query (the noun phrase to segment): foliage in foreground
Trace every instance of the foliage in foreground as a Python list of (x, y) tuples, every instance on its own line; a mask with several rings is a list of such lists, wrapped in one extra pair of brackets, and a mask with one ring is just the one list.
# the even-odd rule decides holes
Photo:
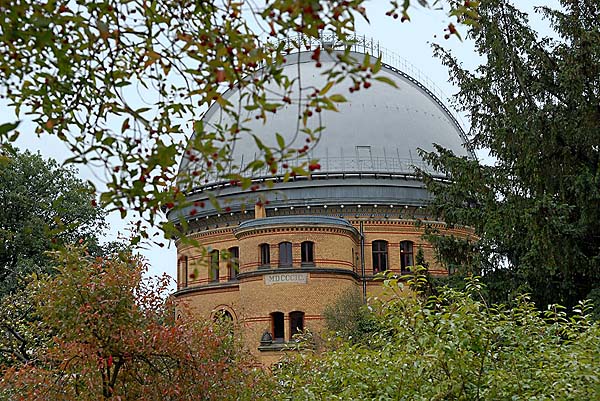
[(136, 258), (115, 257), (111, 258), (91, 257), (76, 250), (62, 250), (58, 255), (60, 274), (37, 281), (30, 287), (35, 309), (46, 329), (55, 335), (52, 340), (44, 349), (37, 350), (36, 359), (28, 363), (6, 369), (0, 382), (0, 399), (21, 400), (93, 400), (104, 399), (135, 400), (250, 399), (261, 394), (261, 387), (269, 382), (226, 330), (212, 324), (202, 323), (185, 316), (175, 319), (173, 306), (170, 299), (165, 300), (168, 289), (168, 279), (150, 281), (142, 278), (144, 267)]
[[(379, 399), (417, 400), (584, 400), (600, 398), (600, 379), (597, 374), (600, 363), (600, 326), (588, 316), (589, 305), (583, 304), (569, 319), (558, 305), (545, 312), (538, 311), (527, 297), (521, 297), (512, 309), (501, 305), (489, 306), (482, 300), (480, 283), (474, 279), (468, 282), (464, 293), (447, 288), (430, 298), (398, 296), (399, 292), (375, 306), (375, 316), (380, 329), (361, 344), (341, 343), (337, 348), (318, 355), (302, 354), (290, 355), (275, 374), (281, 385), (279, 397), (283, 399), (304, 400), (356, 400)], [(388, 280), (390, 288), (398, 288), (397, 280)]]
[[(73, 1), (68, 2), (24, 0), (16, 2), (0, 2), (0, 98), (15, 108), (15, 117), (0, 115), (0, 150), (17, 139), (20, 119), (27, 117), (34, 125), (36, 135), (52, 135), (64, 143), (72, 155), (67, 162), (100, 165), (99, 173), (106, 177), (107, 188), (101, 195), (102, 202), (124, 215), (131, 212), (154, 224), (162, 206), (179, 207), (186, 199), (177, 187), (171, 186), (176, 178), (185, 186), (195, 187), (214, 177), (248, 188), (253, 184), (248, 176), (261, 170), (273, 170), (281, 175), (308, 174), (309, 152), (298, 153), (292, 141), (281, 141), (281, 146), (266, 146), (278, 135), (264, 127), (256, 143), (257, 160), (245, 167), (230, 156), (237, 138), (254, 136), (250, 122), (256, 118), (265, 121), (274, 113), (293, 104), (301, 118), (295, 134), (310, 139), (313, 147), (322, 129), (311, 129), (308, 116), (314, 122), (322, 112), (336, 110), (335, 104), (345, 99), (340, 92), (342, 76), (359, 87), (370, 78), (345, 54), (337, 60), (338, 68), (321, 71), (329, 83), (319, 88), (301, 85), (301, 80), (285, 76), (281, 69), (289, 49), (283, 44), (296, 34), (304, 37), (293, 46), (312, 51), (315, 65), (320, 65), (320, 39), (322, 33), (332, 33), (342, 44), (353, 40), (356, 19), (367, 19), (368, 2), (364, 0), (278, 0), (266, 2), (244, 1), (159, 1), (131, 0)], [(478, 2), (434, 1), (419, 0), (417, 4), (436, 6), (449, 4), (448, 11), (465, 23), (476, 23)], [(199, 121), (206, 108), (216, 102), (230, 122), (216, 127), (205, 126)], [(409, 1), (388, 0), (387, 17), (408, 22)], [(190, 174), (178, 173), (178, 165), (182, 155), (197, 167)], [(223, 95), (224, 90), (237, 88), (245, 94), (236, 102)], [(164, 223), (162, 227), (169, 238), (178, 233), (173, 224)], [(288, 169), (285, 162), (299, 157), (300, 164)], [(453, 24), (449, 24), (447, 37), (459, 35)], [(193, 131), (195, 138), (188, 143), (185, 138)]]
[(346, 341), (353, 342), (359, 342), (364, 341), (366, 337), (370, 333), (377, 330), (375, 321), (363, 303), (362, 293), (357, 288), (344, 293), (330, 305), (325, 306), (323, 313), (326, 328), (329, 332)]

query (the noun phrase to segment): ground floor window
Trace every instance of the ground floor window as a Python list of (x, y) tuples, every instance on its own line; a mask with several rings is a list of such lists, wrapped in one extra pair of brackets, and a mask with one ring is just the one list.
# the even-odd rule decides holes
[(216, 322), (220, 322), (233, 323), (233, 317), (229, 311), (222, 309), (214, 313), (213, 320)]
[(294, 311), (289, 314), (290, 320), (290, 338), (291, 338), (296, 334), (301, 333), (304, 329), (304, 312), (298, 311)]
[(284, 333), (284, 314), (281, 312), (271, 312), (272, 337), (274, 342), (283, 342), (285, 334)]

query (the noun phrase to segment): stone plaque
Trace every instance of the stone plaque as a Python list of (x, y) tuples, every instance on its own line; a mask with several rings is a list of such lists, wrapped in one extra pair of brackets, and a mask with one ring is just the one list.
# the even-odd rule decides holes
[(275, 274), (269, 274), (264, 276), (264, 281), (266, 285), (280, 284), (285, 283), (306, 284), (308, 280), (308, 273), (279, 273)]

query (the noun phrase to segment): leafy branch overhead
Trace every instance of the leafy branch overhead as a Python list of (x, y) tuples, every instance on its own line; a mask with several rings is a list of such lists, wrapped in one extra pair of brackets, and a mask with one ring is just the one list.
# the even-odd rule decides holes
[[(107, 189), (102, 195), (102, 202), (124, 215), (133, 210), (152, 224), (161, 207), (186, 204), (180, 190), (199, 185), (214, 176), (250, 188), (251, 182), (233, 167), (239, 162), (230, 158), (237, 137), (252, 135), (247, 124), (253, 119), (266, 121), (268, 116), (289, 105), (298, 107), (301, 122), (297, 131), (314, 141), (321, 131), (305, 129), (309, 121), (325, 111), (332, 111), (345, 99), (338, 86), (341, 81), (350, 81), (357, 90), (367, 88), (377, 61), (375, 56), (366, 66), (343, 51), (336, 57), (336, 67), (321, 72), (328, 77), (325, 87), (303, 88), (299, 79), (282, 75), (282, 67), (290, 51), (311, 50), (314, 64), (319, 67), (322, 55), (330, 51), (317, 40), (323, 33), (334, 35), (339, 43), (351, 43), (356, 18), (367, 18), (367, 6), (363, 0), (305, 1), (274, 0), (261, 7), (252, 1), (187, 2), (137, 0), (88, 2), (28, 1), (0, 5), (0, 93), (15, 109), (18, 117), (34, 121), (37, 135), (55, 135), (67, 145), (73, 155), (68, 162), (92, 165), (104, 170)], [(271, 148), (257, 141), (257, 159), (249, 170), (267, 167), (283, 173), (307, 174), (309, 165), (317, 166), (306, 157), (300, 166), (282, 167), (290, 156), (289, 143), (279, 141), (279, 147)], [(231, 122), (222, 126), (204, 126), (199, 119), (212, 103), (218, 104)], [(466, 2), (450, 9), (464, 23), (476, 16), (477, 2)], [(3, 145), (16, 139), (15, 126), (9, 122), (0, 126), (0, 140)], [(181, 154), (198, 166), (190, 176), (177, 176)], [(408, 16), (409, 2), (391, 2), (389, 17)], [(229, 89), (240, 89), (241, 96), (234, 102), (224, 93)], [(188, 146), (187, 139), (193, 132), (194, 138)]]

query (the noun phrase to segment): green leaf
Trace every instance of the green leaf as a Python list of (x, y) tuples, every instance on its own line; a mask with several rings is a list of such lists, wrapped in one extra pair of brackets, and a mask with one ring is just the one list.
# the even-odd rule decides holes
[(285, 141), (283, 137), (283, 136), (278, 133), (276, 133), (276, 137), (278, 145), (279, 145), (280, 149), (285, 149)]
[(374, 73), (378, 73), (381, 69), (382, 65), (382, 61), (380, 56), (376, 61), (374, 65), (372, 67), (372, 72)]
[[(5, 123), (1, 125), (0, 126), (0, 136), (5, 136), (11, 131), (16, 129), (20, 123), (20, 121), (17, 121), (13, 123)], [(10, 143), (17, 139), (15, 138), (13, 139), (9, 139)]]
[(334, 94), (329, 97), (330, 100), (334, 102), (339, 103), (347, 102), (347, 100), (343, 95), (339, 94)]
[(383, 82), (387, 84), (396, 88), (398, 88), (397, 83), (393, 80), (391, 78), (384, 76), (376, 76), (375, 79), (381, 82)]
[(334, 82), (333, 81), (329, 81), (320, 91), (319, 93), (320, 95), (324, 95), (331, 89), (334, 84)]

